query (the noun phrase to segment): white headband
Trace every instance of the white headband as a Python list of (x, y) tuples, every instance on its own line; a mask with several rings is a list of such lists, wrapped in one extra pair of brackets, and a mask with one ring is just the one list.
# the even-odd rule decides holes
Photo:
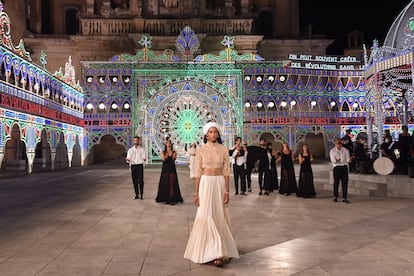
[(220, 126), (215, 122), (209, 122), (205, 125), (204, 125), (203, 129), (203, 133), (205, 136), (208, 132), (208, 131), (211, 127), (215, 127), (218, 131), (220, 134)]

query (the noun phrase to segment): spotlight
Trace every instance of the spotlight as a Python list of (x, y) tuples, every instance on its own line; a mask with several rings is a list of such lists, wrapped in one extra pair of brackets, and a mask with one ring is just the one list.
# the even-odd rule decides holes
[(316, 101), (314, 100), (312, 100), (310, 104), (311, 104), (311, 108), (312, 107), (316, 106)]
[(251, 104), (248, 100), (246, 103), (245, 101), (245, 106), (246, 108), (250, 108), (251, 106)]
[(282, 76), (279, 77), (279, 79), (282, 83), (283, 82), (286, 80), (286, 77), (282, 75)]
[(87, 76), (87, 81), (88, 83), (92, 83), (93, 79), (93, 77), (89, 76), (88, 78)]
[(129, 109), (130, 107), (129, 103), (125, 103), (124, 105), (124, 109)]
[(100, 83), (104, 83), (105, 81), (105, 77), (101, 76), (100, 78), (99, 76), (99, 81)]
[(273, 75), (269, 75), (271, 76), (268, 76), (268, 80), (271, 82), (274, 82), (275, 81), (275, 77)]
[(275, 105), (276, 104), (272, 101), (270, 101), (267, 106), (269, 107), (267, 108), (273, 108)]
[(287, 102), (286, 101), (282, 101), (280, 105), (283, 107), (286, 107), (287, 106)]
[(330, 104), (331, 107), (333, 107), (337, 104), (336, 103), (335, 101), (331, 101)]
[(89, 102), (86, 106), (86, 107), (88, 110), (92, 110), (93, 109), (93, 105), (90, 103)]
[(293, 99), (290, 103), (291, 106), (295, 106), (297, 102), (294, 100)]
[(104, 110), (105, 109), (105, 105), (102, 103), (101, 102), (98, 106), (99, 109)]
[(116, 109), (118, 108), (118, 105), (115, 103), (114, 102), (111, 106), (111, 108), (115, 110)]
[(246, 82), (250, 82), (251, 80), (251, 76), (247, 75), (246, 75), (244, 79)]
[(125, 83), (129, 83), (130, 82), (130, 78), (128, 76), (124, 76), (124, 81)]
[(112, 77), (112, 80), (115, 84), (118, 80), (118, 78), (116, 77)]
[(257, 82), (260, 83), (263, 81), (263, 76), (257, 76), (256, 79)]
[(257, 104), (257, 108), (262, 108), (263, 106), (263, 104), (260, 100)]

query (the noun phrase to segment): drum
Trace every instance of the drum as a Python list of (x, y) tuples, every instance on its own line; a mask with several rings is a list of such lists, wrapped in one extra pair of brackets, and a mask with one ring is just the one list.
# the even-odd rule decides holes
[(376, 159), (373, 164), (373, 169), (374, 167), (375, 172), (381, 175), (387, 175), (393, 172), (394, 168), (394, 163), (390, 158), (386, 157), (381, 157), (377, 159)]

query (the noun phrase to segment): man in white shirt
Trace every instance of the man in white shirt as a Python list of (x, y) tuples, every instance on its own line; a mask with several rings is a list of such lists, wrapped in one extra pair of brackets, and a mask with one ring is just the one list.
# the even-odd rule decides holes
[(138, 136), (133, 137), (133, 146), (128, 149), (126, 160), (129, 164), (131, 168), (131, 172), (133, 183), (135, 194), (134, 200), (139, 198), (143, 200), (143, 191), (144, 187), (143, 174), (143, 165), (147, 158), (146, 152), (144, 148), (140, 144), (142, 139)]
[(235, 189), (235, 193), (237, 196), (239, 189), (238, 180), (240, 177), (241, 191), (241, 195), (246, 195), (246, 188), (245, 167), (247, 151), (241, 145), (241, 137), (237, 137), (236, 140), (236, 144), (234, 148), (233, 149), (232, 157), (233, 169), (234, 179)]
[(334, 197), (333, 201), (338, 203), (338, 198), (339, 182), (341, 181), (343, 200), (344, 203), (350, 203), (347, 198), (348, 174), (348, 165), (351, 161), (350, 154), (348, 149), (342, 146), (342, 142), (340, 138), (335, 138), (335, 147), (330, 150), (330, 160), (333, 166), (334, 188)]

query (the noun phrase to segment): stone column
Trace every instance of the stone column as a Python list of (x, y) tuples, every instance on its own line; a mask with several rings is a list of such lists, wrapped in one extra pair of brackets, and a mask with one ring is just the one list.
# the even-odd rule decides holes
[(41, 0), (33, 0), (32, 4), (30, 7), (30, 11), (27, 12), (31, 13), (28, 15), (31, 23), (30, 24), (32, 31), (38, 34), (41, 34), (42, 30), (42, 11), (41, 4), (42, 6)]

